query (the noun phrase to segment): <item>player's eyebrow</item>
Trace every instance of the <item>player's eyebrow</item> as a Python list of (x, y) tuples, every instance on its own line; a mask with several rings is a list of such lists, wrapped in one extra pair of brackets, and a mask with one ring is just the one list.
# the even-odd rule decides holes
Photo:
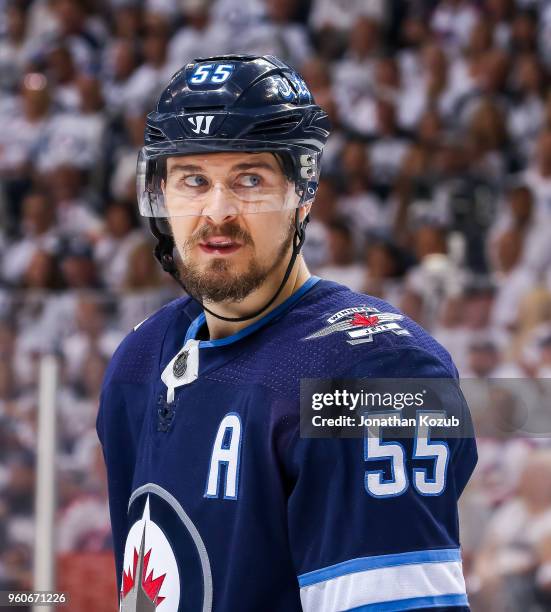
[(189, 164), (173, 164), (168, 172), (169, 176), (175, 172), (203, 172), (204, 168), (200, 166)]
[(266, 162), (260, 161), (256, 162), (244, 162), (236, 165), (232, 167), (232, 171), (244, 171), (254, 169), (266, 169), (276, 173), (274, 166)]
[[(232, 171), (245, 171), (253, 169), (265, 169), (276, 173), (276, 169), (269, 163), (262, 161), (254, 161), (252, 162), (242, 162), (232, 167)], [(191, 172), (195, 173), (204, 172), (205, 170), (202, 166), (191, 164), (173, 164), (168, 173), (169, 176), (176, 172)]]

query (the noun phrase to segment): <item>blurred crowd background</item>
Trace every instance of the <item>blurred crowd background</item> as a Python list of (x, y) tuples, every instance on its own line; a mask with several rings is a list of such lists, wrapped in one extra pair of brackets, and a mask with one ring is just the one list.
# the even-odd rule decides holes
[[(135, 204), (135, 165), (146, 115), (171, 75), (192, 58), (229, 53), (273, 53), (300, 70), (319, 104), (328, 111), (335, 128), (323, 158), (323, 173), (304, 252), (312, 272), (390, 301), (431, 331), (453, 355), (462, 378), (524, 380), (544, 421), (551, 413), (548, 378), (551, 370), (551, 1), (538, 0), (0, 0), (0, 589), (31, 588), (38, 361), (41, 354), (54, 351), (60, 358), (57, 544), (59, 555), (109, 553), (111, 545), (104, 472), (94, 425), (103, 373), (112, 351), (131, 328), (181, 291), (153, 260), (151, 239)], [(548, 437), (521, 437), (514, 431), (526, 423), (511, 384), (494, 391), (472, 394), (476, 424), (481, 427), (479, 468), (462, 501), (464, 567), (474, 611), (551, 611), (551, 448)], [(491, 431), (483, 425), (494, 417), (507, 425)], [(481, 408), (483, 395), (493, 398), (490, 409)]]

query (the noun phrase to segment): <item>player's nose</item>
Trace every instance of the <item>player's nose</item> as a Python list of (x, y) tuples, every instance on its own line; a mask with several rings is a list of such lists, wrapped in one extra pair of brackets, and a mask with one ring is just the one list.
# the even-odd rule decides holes
[(211, 222), (218, 225), (231, 220), (240, 213), (239, 203), (234, 196), (232, 196), (231, 192), (220, 185), (215, 185), (213, 189), (210, 191), (208, 199), (203, 209), (203, 216), (207, 217)]

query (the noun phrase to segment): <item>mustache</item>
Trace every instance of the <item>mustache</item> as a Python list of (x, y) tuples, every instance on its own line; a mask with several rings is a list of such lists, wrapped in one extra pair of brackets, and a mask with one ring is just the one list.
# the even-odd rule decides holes
[(208, 224), (204, 225), (191, 236), (186, 242), (186, 246), (190, 248), (202, 242), (206, 242), (211, 237), (223, 235), (231, 239), (244, 245), (254, 245), (251, 235), (244, 229), (235, 223), (225, 223), (225, 224), (214, 226)]

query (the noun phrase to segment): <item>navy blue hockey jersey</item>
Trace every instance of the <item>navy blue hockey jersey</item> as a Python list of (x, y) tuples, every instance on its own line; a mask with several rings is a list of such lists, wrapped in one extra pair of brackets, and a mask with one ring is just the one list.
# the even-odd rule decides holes
[[(432, 490), (431, 465), (438, 461), (437, 453), (419, 462), (411, 446), (385, 441), (376, 456), (368, 456), (364, 439), (301, 438), (299, 426), (299, 395), (301, 378), (457, 378), (457, 373), (448, 353), (419, 326), (383, 301), (353, 292), (341, 285), (312, 277), (290, 298), (256, 322), (232, 336), (212, 341), (198, 340), (206, 320), (198, 303), (186, 296), (169, 303), (129, 333), (112, 358), (103, 384), (97, 426), (107, 467), (110, 509), (121, 611), (196, 612), (330, 612), (368, 610), (468, 609), (459, 545), (457, 501), (476, 463), (476, 448), (473, 438), (447, 439), (443, 485)], [(348, 324), (358, 313), (368, 319), (355, 335)], [(424, 481), (426, 490), (413, 484)]]

